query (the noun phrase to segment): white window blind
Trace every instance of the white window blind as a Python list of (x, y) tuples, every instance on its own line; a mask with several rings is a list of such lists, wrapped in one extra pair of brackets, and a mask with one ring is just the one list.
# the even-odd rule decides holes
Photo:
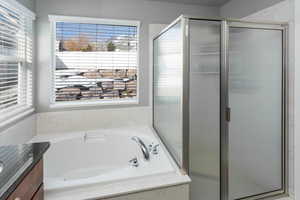
[(62, 102), (115, 102), (131, 100), (136, 100), (137, 96), (138, 44), (138, 24), (127, 23), (121, 20), (114, 20), (112, 24), (111, 20), (95, 19), (93, 21), (82, 18), (75, 18), (77, 19), (67, 20), (61, 19), (54, 22), (54, 43), (55, 59), (53, 98), (53, 102), (57, 103)]
[(32, 109), (32, 62), (33, 30), (32, 25), (33, 27), (34, 14), (20, 4), (13, 0), (0, 0), (0, 118), (5, 118), (10, 115), (14, 115), (19, 112), (23, 112), (27, 109)]

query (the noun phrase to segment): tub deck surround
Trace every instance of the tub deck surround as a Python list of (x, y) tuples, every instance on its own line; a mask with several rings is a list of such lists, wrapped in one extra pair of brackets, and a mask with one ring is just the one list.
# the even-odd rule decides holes
[[(189, 184), (190, 180), (188, 176), (183, 176), (179, 174), (167, 174), (161, 175), (140, 178), (136, 179), (120, 181), (114, 183), (100, 184), (87, 185), (76, 188), (70, 189), (61, 190), (53, 191), (45, 191), (45, 200), (93, 200), (108, 199), (120, 196), (127, 195), (135, 193), (140, 193), (153, 190), (160, 189), (165, 189), (180, 186), (185, 186)], [(188, 193), (186, 199), (180, 199), (183, 200), (188, 200)], [(166, 200), (174, 200), (172, 199), (163, 199)]]
[[(51, 141), (51, 147), (44, 157), (45, 167), (45, 188), (46, 200), (89, 199), (108, 198), (121, 195), (164, 187), (168, 187), (176, 185), (187, 184), (190, 180), (188, 176), (181, 173), (152, 129), (148, 127), (124, 127), (126, 128), (102, 129), (83, 132), (48, 134), (37, 135), (32, 141)], [(146, 161), (138, 144), (131, 139), (137, 135), (147, 146), (159, 144), (158, 150), (158, 154), (150, 153), (150, 160)], [(138, 167), (131, 165), (129, 161), (135, 158), (138, 160)]]
[(18, 186), (24, 178), (42, 158), (44, 154), (50, 146), (50, 142), (44, 142), (42, 143), (36, 143), (20, 145), (0, 146), (0, 161), (3, 165), (3, 169), (0, 175), (0, 199), (7, 199), (10, 195)]

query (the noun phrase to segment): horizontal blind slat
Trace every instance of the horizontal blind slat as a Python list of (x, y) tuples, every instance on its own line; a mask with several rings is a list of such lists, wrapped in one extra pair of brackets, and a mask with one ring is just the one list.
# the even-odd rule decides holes
[(0, 100), (0, 104), (2, 104), (4, 102), (9, 102), (9, 101), (17, 99), (17, 94), (13, 94), (9, 95), (1, 95)]
[(1, 104), (0, 102), (0, 111), (3, 112), (2, 108), (3, 109), (6, 108), (6, 109), (11, 107), (12, 106), (17, 104), (18, 103), (17, 100), (12, 100), (14, 101), (11, 101), (5, 104)]

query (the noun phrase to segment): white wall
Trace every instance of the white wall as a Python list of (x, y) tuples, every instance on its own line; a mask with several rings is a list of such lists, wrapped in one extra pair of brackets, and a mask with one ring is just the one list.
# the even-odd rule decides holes
[(36, 131), (36, 118), (35, 114), (33, 114), (18, 122), (8, 128), (4, 130), (0, 131), (0, 146), (3, 145), (18, 144), (22, 144), (27, 142), (35, 135)]
[[(37, 20), (37, 71), (37, 101), (37, 111), (39, 112), (54, 111), (49, 108), (50, 81), (49, 74), (51, 73), (50, 58), (51, 58), (50, 53), (51, 49), (50, 42), (50, 28), (48, 16), (50, 14), (76, 16), (80, 16), (122, 19), (137, 20), (141, 21), (140, 40), (140, 96), (140, 105), (145, 106), (149, 105), (149, 56), (148, 33), (148, 28), (150, 23), (168, 24), (180, 15), (185, 14), (207, 16), (215, 17), (218, 16), (219, 12), (218, 8), (210, 7), (203, 7), (195, 5), (178, 4), (174, 3), (154, 2), (143, 0), (88, 0), (90, 1), (82, 0), (36, 0)], [(103, 107), (91, 107), (88, 109), (100, 109)]]
[(282, 1), (283, 0), (231, 0), (220, 8), (220, 15), (224, 17), (238, 18), (242, 18), (246, 16), (250, 15), (264, 9), (269, 7)]
[(243, 17), (243, 19), (248, 20), (256, 20), (275, 21), (290, 22), (293, 20), (293, 16), (292, 16), (290, 11), (291, 9), (291, 0), (284, 0), (272, 6), (259, 11), (247, 16)]
[(35, 0), (16, 0), (19, 2), (23, 5), (25, 6), (32, 11), (35, 11)]

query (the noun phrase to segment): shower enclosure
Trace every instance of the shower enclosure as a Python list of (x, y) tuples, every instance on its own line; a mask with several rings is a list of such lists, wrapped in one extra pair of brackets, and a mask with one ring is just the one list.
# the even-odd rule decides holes
[(180, 167), (186, 171), (192, 179), (191, 188), (191, 200), (227, 200), (273, 198), (287, 195), (287, 117), (287, 57), (286, 53), (287, 35), (287, 25), (278, 23), (263, 23), (232, 20), (205, 19), (185, 16), (181, 16), (171, 24), (154, 39), (153, 103), (153, 126)]

